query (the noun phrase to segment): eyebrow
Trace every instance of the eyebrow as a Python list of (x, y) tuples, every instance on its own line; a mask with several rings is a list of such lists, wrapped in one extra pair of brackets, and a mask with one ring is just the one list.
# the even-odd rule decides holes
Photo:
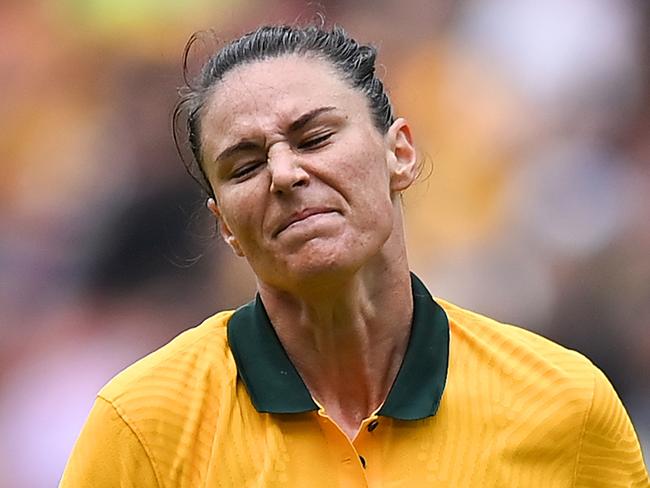
[[(242, 140), (224, 149), (215, 160), (215, 163), (228, 158), (239, 152), (258, 150), (261, 148), (259, 144), (250, 140)], [(335, 110), (336, 108), (332, 106), (325, 106), (310, 111), (302, 115), (289, 125), (289, 132), (294, 132), (301, 129), (315, 118), (324, 113)]]
[(291, 123), (289, 127), (289, 131), (293, 132), (298, 130), (302, 128), (312, 120), (323, 113), (329, 112), (335, 110), (335, 107), (331, 106), (325, 106), (310, 111), (302, 115), (298, 119)]
[(216, 162), (226, 159), (238, 152), (241, 152), (255, 150), (260, 150), (260, 145), (250, 140), (242, 140), (228, 147), (219, 154), (215, 161)]

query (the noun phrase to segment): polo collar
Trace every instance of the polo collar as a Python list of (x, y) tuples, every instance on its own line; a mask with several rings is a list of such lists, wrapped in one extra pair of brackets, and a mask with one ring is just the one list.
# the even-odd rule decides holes
[[(269, 319), (259, 294), (254, 300), (238, 309), (232, 316), (228, 324), (228, 339), (237, 367), (238, 373), (246, 387), (252, 402), (258, 412), (275, 413), (297, 413), (318, 410), (317, 406), (281, 344)], [(449, 346), (449, 326), (446, 313), (433, 299), (424, 285), (415, 275), (411, 273), (411, 284), (414, 306), (410, 338), (402, 364), (392, 387), (378, 414), (402, 420), (417, 420), (434, 415), (438, 409), (445, 386), (448, 366)]]

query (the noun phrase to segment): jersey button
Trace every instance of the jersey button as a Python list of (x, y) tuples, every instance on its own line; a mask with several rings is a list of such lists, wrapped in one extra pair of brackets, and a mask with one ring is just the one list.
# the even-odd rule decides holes
[(366, 461), (364, 457), (360, 455), (359, 458), (363, 468), (365, 469), (366, 467)]
[(376, 419), (372, 421), (369, 424), (367, 428), (368, 432), (371, 432), (375, 430), (379, 424), (379, 421)]

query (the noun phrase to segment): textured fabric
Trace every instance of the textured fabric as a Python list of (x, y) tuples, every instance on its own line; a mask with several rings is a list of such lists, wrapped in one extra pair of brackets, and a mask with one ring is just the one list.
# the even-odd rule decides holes
[[(228, 342), (236, 362), (239, 378), (244, 382), (252, 402), (258, 412), (277, 413), (298, 413), (319, 409), (283, 348), (273, 328), (259, 295), (255, 300), (237, 310), (229, 320), (228, 329)], [(383, 405), (379, 411), (380, 415), (406, 420), (421, 419), (435, 414), (440, 402), (446, 381), (449, 353), (449, 324), (444, 310), (435, 302), (422, 282), (412, 273), (411, 279), (413, 302), (413, 318), (408, 347), (397, 376)]]
[(435, 415), (419, 420), (401, 420), (374, 414), (366, 420), (352, 443), (322, 410), (290, 414), (258, 413), (239, 377), (227, 339), (227, 325), (232, 312), (219, 313), (124, 371), (102, 389), (74, 449), (61, 482), (62, 487), (233, 487), (237, 486), (356, 487), (567, 487), (650, 487), (635, 432), (617, 396), (606, 378), (584, 357), (525, 330), (504, 325), (438, 300), (447, 315), (451, 334), (448, 377), (442, 400)]

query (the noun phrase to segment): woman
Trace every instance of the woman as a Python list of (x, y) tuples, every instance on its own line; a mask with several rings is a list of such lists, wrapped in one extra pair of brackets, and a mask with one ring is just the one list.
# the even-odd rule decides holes
[(235, 253), (247, 260), (257, 278), (258, 297), (235, 312), (221, 312), (121, 373), (102, 389), (68, 463), (61, 486), (438, 486), (648, 486), (637, 438), (627, 415), (606, 378), (586, 358), (521, 329), (504, 325), (431, 297), (423, 284), (408, 270), (400, 194), (415, 181), (418, 170), (409, 124), (402, 118), (395, 118), (382, 84), (374, 73), (375, 49), (354, 42), (341, 28), (268, 26), (228, 43), (205, 64), (196, 86), (185, 94), (179, 109), (187, 111), (189, 140), (195, 159), (191, 171), (208, 192), (207, 206), (217, 219), (222, 236)]

